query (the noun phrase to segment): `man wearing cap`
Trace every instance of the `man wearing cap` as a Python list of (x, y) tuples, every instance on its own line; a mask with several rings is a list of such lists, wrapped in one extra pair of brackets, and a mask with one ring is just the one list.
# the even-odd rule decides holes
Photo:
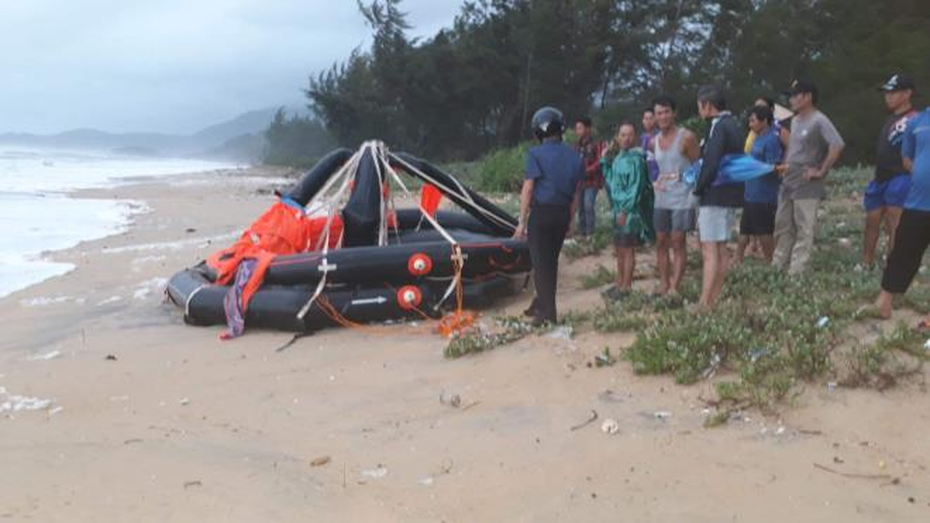
[[(904, 166), (911, 174), (911, 187), (903, 204), (903, 208), (896, 234), (897, 238), (894, 247), (889, 255), (881, 283), (882, 290), (876, 304), (882, 317), (887, 318), (891, 316), (893, 295), (905, 293), (919, 270), (925, 253), (930, 245), (930, 109), (926, 109), (910, 118), (902, 142), (902, 152)], [(923, 330), (930, 329), (930, 316), (920, 322)]]
[(799, 274), (809, 269), (812, 252), (818, 207), (825, 194), (824, 180), (827, 174), (839, 157), (845, 144), (842, 138), (829, 118), (816, 108), (819, 93), (815, 84), (807, 80), (795, 80), (787, 93), (792, 110), (795, 114), (785, 161), (777, 170), (783, 176), (775, 222), (775, 237), (776, 245), (773, 261), (775, 267), (788, 269), (789, 274)]
[(532, 262), (536, 296), (531, 306), (524, 312), (531, 317), (534, 326), (557, 321), (556, 297), (559, 256), (570, 224), (571, 218), (581, 197), (585, 175), (585, 164), (580, 154), (563, 143), (564, 117), (560, 110), (550, 107), (543, 107), (534, 114), (532, 121), (533, 132), (540, 144), (527, 152), (525, 164), (525, 175), (521, 193), (519, 222), (513, 237), (527, 240)]
[(904, 201), (908, 194), (911, 182), (911, 178), (904, 166), (901, 151), (903, 136), (909, 120), (917, 114), (910, 101), (915, 87), (912, 78), (896, 73), (878, 88), (883, 92), (886, 106), (891, 114), (880, 131), (877, 143), (874, 178), (868, 185), (864, 196), (863, 203), (866, 213), (862, 262), (859, 267), (868, 271), (874, 267), (876, 250), (883, 220), (888, 238), (888, 251), (893, 250), (896, 229), (900, 218)]

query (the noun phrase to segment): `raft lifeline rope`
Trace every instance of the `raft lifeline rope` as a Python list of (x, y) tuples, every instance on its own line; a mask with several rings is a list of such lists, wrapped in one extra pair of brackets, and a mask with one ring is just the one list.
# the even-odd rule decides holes
[[(298, 320), (303, 320), (315, 302), (321, 310), (338, 324), (349, 327), (358, 326), (358, 324), (341, 316), (330, 303), (321, 296), (326, 284), (328, 272), (337, 269), (327, 262), (331, 233), (331, 227), (339, 205), (357, 175), (358, 166), (364, 154), (371, 154), (381, 186), (379, 191), (381, 218), (379, 225), (378, 245), (383, 247), (387, 242), (388, 225), (387, 210), (395, 208), (392, 196), (387, 203), (384, 194), (384, 184), (388, 183), (382, 168), (398, 185), (409, 198), (414, 197), (391, 165), (391, 159), (395, 159), (408, 170), (430, 183), (436, 183), (433, 179), (415, 167), (391, 154), (381, 141), (369, 141), (364, 144), (307, 204), (306, 208), (312, 208), (341, 178), (342, 182), (336, 193), (327, 199), (323, 205), (328, 215), (323, 231), (317, 244), (317, 249), (322, 248), (322, 261), (320, 268), (323, 274), (313, 294), (297, 314)], [(465, 260), (459, 244), (426, 210), (420, 202), (419, 207), (421, 214), (450, 244), (455, 273), (451, 283), (442, 298), (434, 307), (434, 311), (439, 309), (455, 291), (457, 299), (455, 316), (460, 319), (456, 323), (471, 323), (474, 319), (466, 320), (463, 311), (463, 280), (462, 276)], [(468, 199), (469, 203), (474, 203), (462, 186), (455, 181), (458, 185), (459, 193)], [(337, 248), (341, 247), (344, 236), (344, 230), (337, 243)], [(496, 220), (500, 219), (481, 208), (482, 212)], [(450, 191), (449, 187), (442, 186), (446, 191)]]

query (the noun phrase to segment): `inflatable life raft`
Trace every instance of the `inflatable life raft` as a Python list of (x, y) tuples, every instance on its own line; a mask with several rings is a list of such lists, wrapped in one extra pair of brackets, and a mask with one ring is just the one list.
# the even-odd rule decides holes
[[(446, 173), (413, 155), (391, 153), (379, 142), (369, 142), (355, 153), (344, 148), (328, 154), (281, 199), (304, 210), (324, 225), (316, 242), (305, 252), (274, 256), (264, 271), (260, 287), (251, 296), (243, 315), (246, 327), (305, 332), (338, 325), (439, 316), (443, 310), (458, 306), (482, 309), (498, 298), (515, 293), (525, 282), (532, 265), (526, 243), (511, 238), (517, 220)], [(195, 325), (220, 325), (228, 323), (230, 285), (217, 285), (217, 269), (204, 262), (175, 274), (169, 281), (166, 292), (173, 303), (183, 309), (185, 322)], [(417, 179), (458, 206), (460, 211), (429, 211), (421, 204), (418, 208), (394, 209), (390, 184), (407, 189), (397, 175), (402, 172)]]

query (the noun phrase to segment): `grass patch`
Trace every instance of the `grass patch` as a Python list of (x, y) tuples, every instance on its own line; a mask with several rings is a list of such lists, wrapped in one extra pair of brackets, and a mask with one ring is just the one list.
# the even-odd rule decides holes
[(847, 373), (840, 383), (844, 386), (873, 388), (881, 391), (893, 386), (902, 378), (920, 373), (923, 368), (923, 364), (928, 358), (927, 351), (923, 348), (924, 336), (901, 322), (889, 333), (883, 333), (875, 342), (867, 344), (854, 344), (844, 356)]
[(492, 350), (501, 346), (516, 342), (534, 332), (534, 328), (529, 324), (521, 319), (514, 317), (502, 317), (495, 320), (497, 328), (494, 332), (479, 327), (452, 337), (442, 353), (446, 359), (456, 359), (470, 354), (474, 354)]
[(587, 290), (597, 288), (613, 282), (616, 280), (616, 275), (615, 271), (609, 269), (600, 264), (599, 264), (593, 273), (582, 276), (581, 280), (582, 288)]

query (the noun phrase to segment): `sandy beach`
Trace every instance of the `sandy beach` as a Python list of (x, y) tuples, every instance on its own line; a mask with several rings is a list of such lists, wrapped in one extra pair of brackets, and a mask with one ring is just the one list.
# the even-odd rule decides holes
[[(602, 369), (587, 365), (606, 345), (617, 351), (631, 344), (636, 334), (606, 335), (583, 331), (572, 339), (535, 335), (494, 351), (453, 361), (442, 358), (445, 341), (424, 324), (357, 330), (330, 329), (299, 340), (283, 352), (275, 350), (292, 338), (286, 333), (251, 331), (236, 341), (219, 341), (220, 329), (185, 326), (179, 310), (162, 300), (168, 276), (231, 242), (271, 201), (270, 190), (284, 183), (281, 172), (255, 169), (136, 181), (113, 189), (81, 192), (82, 197), (141, 201), (148, 207), (127, 232), (53, 254), (51, 258), (76, 264), (76, 270), (0, 299), (0, 405), (7, 397), (12, 406), (0, 414), (0, 521), (671, 521), (694, 522), (747, 521), (930, 521), (930, 404), (921, 378), (882, 393), (812, 385), (777, 417), (754, 412), (722, 428), (702, 428), (711, 385), (679, 386), (671, 378), (635, 376), (626, 361)], [(563, 310), (593, 307), (601, 300), (597, 289), (582, 290), (579, 277), (613, 261), (607, 253), (563, 265), (559, 294)], [(531, 298), (525, 293), (484, 316), (519, 313)], [(618, 433), (605, 435), (600, 424), (609, 417), (618, 421)], [(599, 419), (574, 431), (594, 412)]]

